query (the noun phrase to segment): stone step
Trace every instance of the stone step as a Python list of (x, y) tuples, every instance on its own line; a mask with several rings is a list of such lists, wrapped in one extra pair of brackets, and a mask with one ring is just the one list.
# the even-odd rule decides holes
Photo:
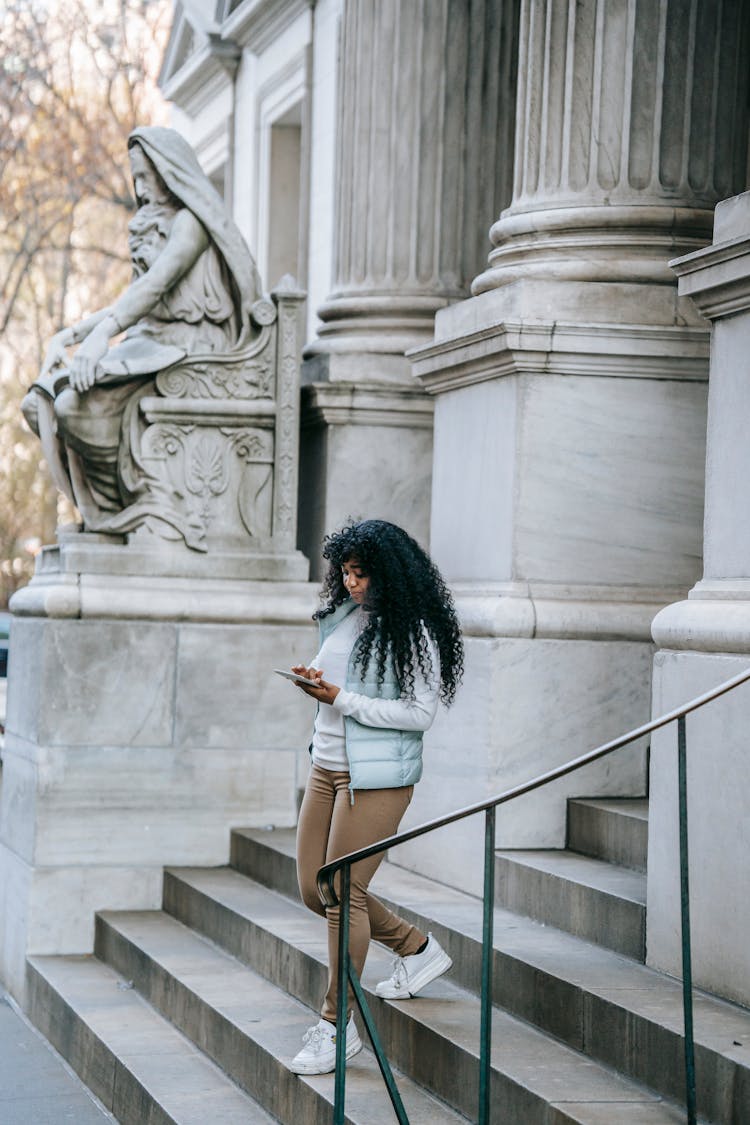
[[(277, 983), (279, 975), (296, 996), (311, 1006), (319, 1002), (326, 983), (326, 934), (324, 921), (310, 914), (297, 902), (289, 901), (230, 869), (172, 869), (165, 873), (165, 909)], [(572, 1098), (578, 1103), (566, 1121), (599, 1120), (604, 1104), (623, 1109), (625, 1121), (637, 1104), (641, 1120), (651, 1122), (680, 1120), (677, 1110), (643, 1087), (627, 1081), (499, 1010), (494, 1019), (493, 1091), (512, 1119), (527, 1122), (548, 1121), (547, 1113), (560, 1113), (562, 1102)], [(387, 1004), (375, 998), (374, 984), (389, 973), (390, 955), (373, 945), (362, 982), (390, 1060), (469, 1117), (476, 1114), (479, 1005), (475, 995), (443, 978), (430, 986), (413, 1003)]]
[(138, 995), (116, 972), (93, 957), (30, 957), (29, 962), (30, 1018), (122, 1125), (207, 1125), (207, 1106), (211, 1106), (210, 1119), (223, 1125), (272, 1125), (273, 1118), (227, 1077), (224, 1073)]
[[(275, 1118), (287, 1125), (330, 1125), (334, 1093), (334, 1074), (309, 1077), (292, 1075), (286, 1064), (302, 1045), (302, 1034), (319, 1016), (290, 995), (162, 911), (99, 914), (97, 918), (96, 952), (115, 970), (134, 983), (135, 988)], [(392, 1125), (394, 1113), (373, 1054), (365, 1049), (347, 1064), (346, 1119), (352, 1125)], [(411, 1125), (450, 1125), (464, 1119), (397, 1071), (396, 1078)]]
[(645, 874), (564, 850), (514, 851), (497, 851), (495, 869), (497, 903), (506, 908), (641, 961), (645, 960), (646, 882)]
[(291, 898), (300, 899), (296, 870), (296, 829), (252, 829), (238, 828), (231, 831), (230, 842), (230, 866), (265, 886)]
[[(513, 912), (556, 927), (642, 961), (645, 957), (645, 918), (646, 884), (644, 874), (562, 850), (541, 851), (501, 851), (496, 854), (496, 893), (498, 904)], [(231, 864), (236, 870), (291, 897), (299, 898), (296, 875), (294, 830), (267, 830), (239, 829), (232, 832)]]
[(646, 872), (648, 831), (648, 798), (614, 798), (610, 799), (569, 799), (567, 807), (568, 825), (567, 847), (571, 850), (595, 858), (642, 872)]
[[(628, 1081), (503, 1012), (496, 1011), (493, 1023), (492, 1099), (507, 1112), (507, 1119), (535, 1125), (586, 1125), (600, 1120), (605, 1108), (616, 1114), (622, 1106), (625, 1120), (638, 1109), (638, 1120), (658, 1125), (680, 1121), (678, 1110), (647, 1090)], [(213, 941), (220, 940), (255, 966), (273, 974), (276, 984), (299, 991), (306, 1004), (318, 1003), (325, 986), (326, 935), (324, 921), (231, 870), (170, 872), (167, 901), (181, 908)], [(479, 1036), (479, 1005), (476, 996), (444, 980), (435, 983), (414, 1003), (391, 1004), (375, 999), (374, 983), (388, 972), (390, 959), (384, 951), (374, 949), (363, 982), (390, 1060), (402, 1071), (408, 1067), (410, 1077), (469, 1119), (476, 1119)], [(209, 969), (203, 955), (189, 949), (184, 935), (194, 932), (174, 923), (170, 937), (163, 922), (152, 917), (114, 915), (101, 916), (99, 948), (120, 962), (121, 971), (142, 970), (144, 953), (169, 973), (173, 965), (191, 991), (205, 996), (205, 1004), (215, 1008), (216, 996), (236, 995), (242, 985), (227, 983), (221, 992), (215, 981), (223, 971), (216, 948), (209, 946), (217, 963)], [(300, 1028), (284, 1039), (287, 1052), (297, 1048)], [(194, 1014), (208, 1040), (207, 1014)], [(356, 1120), (376, 1120), (371, 1114)], [(208, 995), (212, 981), (214, 997)], [(174, 980), (167, 989), (174, 993)]]
[[(498, 907), (494, 916), (494, 1001), (502, 1008), (677, 1102), (684, 1098), (684, 1048), (682, 1030), (682, 992), (680, 982), (613, 951)], [(372, 882), (374, 894), (424, 931), (432, 931), (454, 960), (450, 980), (478, 993), (480, 976), (482, 923), (480, 900), (384, 861)], [(712, 1122), (744, 1123), (746, 1105), (750, 1104), (750, 1011), (696, 990), (694, 997), (697, 1082), (700, 1111)], [(286, 886), (295, 883), (294, 830), (259, 831), (245, 830), (237, 836), (236, 853), (248, 873), (268, 871), (272, 862)]]

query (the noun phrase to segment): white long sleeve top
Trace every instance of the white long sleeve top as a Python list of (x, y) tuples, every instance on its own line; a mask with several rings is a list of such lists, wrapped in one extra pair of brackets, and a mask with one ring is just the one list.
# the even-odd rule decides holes
[(367, 726), (400, 730), (423, 731), (429, 729), (436, 715), (439, 697), (439, 656), (432, 640), (427, 636), (433, 672), (428, 679), (415, 667), (414, 698), (386, 699), (369, 697), (344, 688), (349, 660), (355, 643), (366, 622), (363, 610), (359, 607), (340, 622), (323, 643), (311, 665), (323, 672), (323, 679), (340, 687), (333, 705), (321, 704), (315, 722), (312, 744), (312, 761), (319, 767), (333, 771), (349, 769), (345, 746), (344, 717), (348, 716)]

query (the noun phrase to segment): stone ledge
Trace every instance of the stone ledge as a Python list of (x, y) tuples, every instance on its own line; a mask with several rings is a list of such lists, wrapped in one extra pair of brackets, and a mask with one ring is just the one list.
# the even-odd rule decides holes
[(537, 588), (521, 583), (514, 589), (512, 584), (494, 590), (479, 591), (455, 585), (456, 603), (463, 630), (467, 636), (560, 639), (619, 640), (650, 641), (651, 624), (655, 615), (675, 597), (666, 590), (628, 588), (578, 588), (541, 586)]
[(310, 625), (312, 614), (317, 605), (318, 585), (300, 582), (260, 581), (229, 581), (166, 577), (107, 576), (88, 573), (64, 574), (58, 572), (33, 581), (30, 585), (17, 592), (12, 599), (12, 611), (16, 616), (104, 619), (139, 619), (167, 621), (216, 622), (256, 624)]
[[(312, 614), (318, 603), (319, 584), (296, 582), (197, 580), (185, 578), (57, 574), (36, 580), (13, 596), (12, 612), (19, 617), (106, 619), (135, 619), (214, 623), (310, 626)], [(482, 589), (473, 584), (453, 583), (452, 587), (464, 632), (466, 636), (650, 641), (653, 618), (683, 596), (685, 591), (631, 587), (569, 587), (510, 583)], [(750, 611), (749, 607), (747, 645), (750, 652)]]
[(735, 599), (720, 600), (716, 597), (692, 598), (672, 604), (661, 610), (654, 619), (651, 629), (654, 641), (660, 648), (668, 650), (682, 650), (711, 653), (739, 654), (750, 653), (750, 600), (742, 601)]
[(505, 376), (529, 373), (539, 374), (691, 381), (706, 381), (708, 377), (709, 343), (707, 330), (698, 327), (604, 324), (583, 324), (509, 319), (411, 350), (408, 354), (415, 376), (428, 393), (437, 394)]
[(308, 385), (303, 388), (302, 429), (315, 426), (344, 424), (412, 427), (432, 429), (434, 404), (422, 388), (411, 386), (373, 386), (325, 382)]

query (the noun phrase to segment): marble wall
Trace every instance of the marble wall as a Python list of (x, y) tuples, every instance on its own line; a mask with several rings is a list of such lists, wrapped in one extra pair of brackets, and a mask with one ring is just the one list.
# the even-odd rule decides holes
[[(425, 739), (424, 773), (402, 827), (411, 826), (489, 797), (557, 766), (626, 731), (635, 715), (647, 717), (649, 702), (648, 676), (652, 652), (649, 643), (466, 636), (466, 677), (452, 709), (441, 712)], [(556, 848), (565, 846), (567, 796), (641, 795), (646, 792), (646, 752), (642, 743), (619, 753), (616, 766), (609, 758), (506, 806), (498, 812), (496, 833), (498, 847)], [(389, 855), (393, 861), (475, 894), (482, 894), (484, 817), (480, 815), (399, 847)]]
[(479, 382), (441, 394), (435, 405), (435, 472), (432, 508), (432, 547), (437, 562), (452, 580), (548, 582), (563, 587), (579, 586), (688, 588), (700, 569), (705, 435), (705, 381), (611, 379), (587, 374), (552, 375), (541, 371)]
[[(692, 964), (694, 985), (745, 1005), (750, 1004), (750, 897), (747, 892), (750, 876), (750, 819), (746, 805), (750, 773), (747, 749), (747, 734), (750, 711), (750, 686), (744, 685), (686, 718)], [(654, 733), (651, 752), (647, 921), (647, 963), (678, 977), (682, 976), (676, 724)], [(672, 710), (749, 668), (748, 652), (737, 655), (661, 649), (653, 660), (653, 707), (655, 716)], [(750, 647), (746, 611), (744, 634)]]
[(236, 825), (295, 824), (298, 788), (304, 781), (312, 711), (309, 701), (273, 672), (315, 652), (317, 633), (309, 617), (316, 604), (314, 587), (305, 587), (304, 611), (288, 624), (246, 624), (129, 620), (17, 618), (14, 622), (0, 812), (0, 915), (3, 919), (0, 976), (18, 998), (22, 994), (26, 953), (91, 952), (95, 910), (159, 907), (162, 871), (164, 864), (220, 865), (229, 861), (229, 830)]

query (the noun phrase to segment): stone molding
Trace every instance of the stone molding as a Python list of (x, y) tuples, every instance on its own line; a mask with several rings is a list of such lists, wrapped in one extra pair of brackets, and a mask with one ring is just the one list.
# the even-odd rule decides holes
[(462, 584), (457, 582), (452, 585), (463, 632), (468, 637), (579, 640), (620, 640), (646, 642), (651, 640), (651, 624), (656, 614), (673, 600), (677, 591), (664, 588), (593, 586), (574, 587), (543, 583), (510, 583), (484, 588), (479, 584)]
[(244, 46), (250, 45), (255, 52), (261, 52), (282, 34), (284, 30), (302, 15), (311, 12), (315, 5), (315, 0), (245, 0), (227, 18), (222, 25), (222, 34), (235, 40)]
[(750, 230), (746, 235), (713, 245), (669, 263), (679, 279), (679, 292), (681, 296), (690, 297), (703, 315), (712, 320), (750, 309)]
[(504, 323), (414, 349), (408, 352), (414, 374), (428, 393), (435, 395), (470, 385), (507, 376), (528, 373), (701, 381), (708, 379), (709, 336), (704, 328), (637, 325), (519, 322)]
[(178, 621), (268, 625), (273, 624), (309, 625), (317, 602), (319, 586), (300, 581), (241, 581), (207, 577), (199, 580), (183, 577), (153, 577), (53, 571), (41, 575), (14, 596), (12, 609), (15, 616), (34, 617), (160, 621)]
[(450, 302), (447, 296), (432, 296), (419, 292), (408, 296), (401, 289), (397, 294), (341, 295), (333, 294), (317, 311), (321, 321), (317, 337), (306, 346), (303, 353), (305, 358), (321, 354), (344, 354), (363, 352), (386, 355), (403, 353), (419, 339), (432, 334), (435, 313)]
[[(180, 621), (267, 625), (309, 625), (318, 600), (319, 584), (296, 581), (238, 581), (204, 578), (199, 583), (187, 577), (158, 578), (55, 571), (42, 576), (14, 597), (13, 612), (18, 616), (115, 620)], [(652, 618), (684, 591), (640, 587), (577, 587), (519, 582), (487, 585), (455, 583), (452, 587), (464, 635), (468, 637), (496, 637), (649, 641)]]
[(176, 70), (171, 73), (168, 55), (159, 80), (165, 97), (190, 114), (195, 115), (211, 103), (222, 89), (233, 86), (235, 76), (241, 57), (241, 48), (235, 41), (222, 38), (219, 33), (200, 34), (201, 45), (182, 62)]
[(302, 428), (307, 428), (324, 425), (366, 425), (431, 429), (433, 422), (433, 402), (421, 389), (359, 384), (315, 383), (302, 388)]
[(247, 0), (220, 25), (191, 8), (189, 12), (180, 5), (166, 49), (159, 81), (165, 97), (193, 116), (211, 102), (218, 85), (232, 84), (245, 46), (251, 44), (254, 51), (261, 52), (292, 23), (300, 16), (310, 11), (314, 5), (312, 0)]
[(632, 282), (671, 285), (675, 282), (667, 261), (677, 253), (686, 253), (703, 247), (711, 237), (711, 209), (682, 208), (654, 205), (575, 207), (558, 205), (548, 211), (517, 214), (504, 217), (491, 228), (491, 236), (498, 248), (490, 253), (490, 269), (474, 280), (472, 291), (475, 296), (526, 275), (542, 279), (608, 282)]
[(653, 620), (651, 631), (654, 641), (660, 650), (686, 651), (729, 654), (750, 653), (750, 583), (743, 589), (733, 580), (730, 591), (718, 590), (709, 595), (700, 592), (700, 583), (689, 595), (688, 600), (677, 602), (662, 609)]

